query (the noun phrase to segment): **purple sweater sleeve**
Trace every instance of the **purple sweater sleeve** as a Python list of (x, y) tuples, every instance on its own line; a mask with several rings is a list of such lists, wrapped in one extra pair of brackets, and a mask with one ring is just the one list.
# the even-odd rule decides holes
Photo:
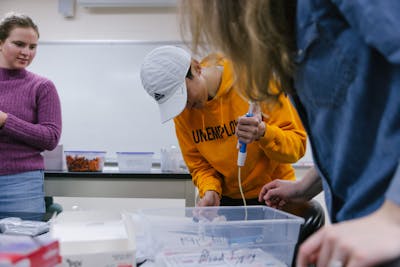
[(61, 136), (61, 107), (59, 97), (53, 83), (49, 79), (44, 83), (42, 83), (36, 92), (37, 114), (37, 123), (31, 123), (20, 119), (12, 114), (8, 114), (7, 120), (2, 130), (6, 134), (17, 140), (39, 149), (44, 150), (51, 150), (55, 148)]

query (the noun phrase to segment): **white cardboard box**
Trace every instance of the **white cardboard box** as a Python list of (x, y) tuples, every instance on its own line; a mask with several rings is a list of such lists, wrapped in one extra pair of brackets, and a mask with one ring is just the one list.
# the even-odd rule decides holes
[(59, 266), (73, 267), (71, 266), (90, 267), (94, 266), (103, 267), (131, 267), (135, 266), (135, 239), (133, 225), (131, 217), (123, 214), (103, 211), (65, 211), (58, 216), (51, 227), (51, 233), (53, 237), (58, 239), (60, 244), (60, 253), (62, 257), (62, 264)]

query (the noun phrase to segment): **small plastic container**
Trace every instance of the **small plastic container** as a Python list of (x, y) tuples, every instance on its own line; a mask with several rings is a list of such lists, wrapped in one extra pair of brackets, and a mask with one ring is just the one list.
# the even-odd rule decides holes
[(118, 166), (120, 172), (149, 172), (151, 171), (152, 163), (154, 152), (116, 152), (117, 156)]
[(55, 171), (59, 171), (64, 169), (64, 160), (63, 149), (63, 145), (61, 144), (51, 151), (47, 151), (47, 150), (42, 153), (44, 159), (45, 169), (46, 170)]
[(102, 172), (103, 170), (106, 152), (104, 151), (64, 151), (64, 156), (65, 154), (66, 160), (67, 168), (69, 172)]
[[(182, 266), (178, 264), (167, 265), (172, 262), (186, 263), (193, 262), (183, 266), (203, 266), (211, 260), (215, 263), (228, 266), (291, 266), (295, 247), (299, 236), (300, 226), (304, 223), (304, 219), (282, 211), (264, 206), (245, 206), (230, 207), (208, 207), (143, 209), (138, 211), (139, 223), (143, 227), (144, 237), (138, 248), (138, 254), (141, 249), (146, 253), (148, 258), (155, 259), (156, 263), (162, 263), (168, 266)], [(227, 264), (226, 260), (241, 260), (245, 260), (239, 265), (233, 265)], [(198, 265), (200, 259), (204, 261)]]
[(182, 155), (180, 150), (177, 146), (171, 145), (172, 146), (168, 147), (161, 148), (160, 161), (161, 159), (161, 171), (164, 172), (180, 172), (181, 170), (180, 166), (180, 162), (183, 161)]

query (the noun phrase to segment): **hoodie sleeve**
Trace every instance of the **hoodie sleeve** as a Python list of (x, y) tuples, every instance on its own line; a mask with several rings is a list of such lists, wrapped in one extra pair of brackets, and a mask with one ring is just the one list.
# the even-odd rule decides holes
[(258, 141), (261, 147), (268, 157), (277, 161), (284, 163), (294, 163), (304, 156), (306, 148), (306, 142), (307, 136), (297, 112), (292, 105), (286, 96), (282, 95), (279, 102), (271, 108), (263, 107), (263, 120), (266, 125), (266, 130), (264, 136)]
[(191, 174), (194, 185), (198, 188), (200, 197), (203, 197), (206, 191), (215, 191), (221, 196), (222, 192), (221, 183), (222, 179), (220, 174), (215, 170), (201, 154), (197, 149), (189, 135), (189, 131), (185, 128), (185, 123), (178, 117), (174, 119), (175, 128), (177, 137), (183, 157), (188, 168)]

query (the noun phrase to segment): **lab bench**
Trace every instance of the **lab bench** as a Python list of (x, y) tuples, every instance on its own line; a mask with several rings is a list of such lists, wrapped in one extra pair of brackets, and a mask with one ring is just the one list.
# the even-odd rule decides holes
[(44, 175), (45, 183), (45, 192), (47, 196), (72, 197), (99, 197), (122, 198), (160, 198), (185, 199), (185, 205), (192, 208), (195, 204), (195, 189), (190, 174), (186, 172), (172, 173), (161, 172), (160, 170), (152, 170), (151, 172), (145, 173), (124, 173), (116, 171), (90, 172), (47, 171), (46, 170)]

